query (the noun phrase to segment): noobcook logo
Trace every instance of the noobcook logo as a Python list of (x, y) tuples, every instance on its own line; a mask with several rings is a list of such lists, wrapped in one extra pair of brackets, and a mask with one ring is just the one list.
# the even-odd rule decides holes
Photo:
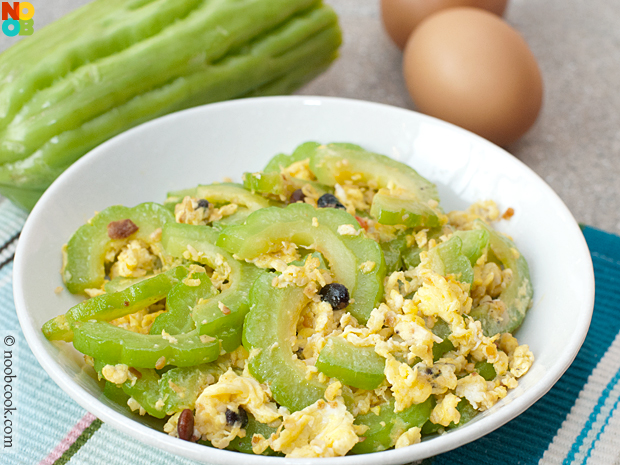
[(19, 35), (32, 35), (34, 31), (34, 20), (32, 19), (35, 12), (33, 5), (29, 2), (2, 2), (2, 32), (7, 36), (11, 37)]

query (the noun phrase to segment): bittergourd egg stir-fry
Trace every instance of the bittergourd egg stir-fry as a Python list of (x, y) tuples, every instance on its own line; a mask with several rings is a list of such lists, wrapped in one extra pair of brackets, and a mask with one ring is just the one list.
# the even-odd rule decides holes
[(76, 231), (63, 250), (63, 278), (69, 292), (91, 297), (43, 325), (43, 331), (50, 340), (72, 341), (105, 384), (104, 394), (136, 412), (165, 420), (164, 432), (188, 441), (249, 453), (307, 457), (328, 457), (371, 452), (414, 445), (425, 435), (441, 434), (465, 423), (503, 399), (533, 364), (533, 354), (511, 334), (520, 326), (533, 299), (528, 266), (512, 240), (490, 227), (494, 222), (508, 221), (514, 212), (510, 208), (502, 214), (491, 200), (482, 200), (463, 211), (443, 212), (435, 186), (406, 165), (351, 144), (320, 144), (308, 142), (289, 155), (276, 155), (261, 172), (243, 174), (243, 184), (215, 183), (168, 194), (165, 204), (145, 203), (132, 208), (115, 206), (105, 209)]

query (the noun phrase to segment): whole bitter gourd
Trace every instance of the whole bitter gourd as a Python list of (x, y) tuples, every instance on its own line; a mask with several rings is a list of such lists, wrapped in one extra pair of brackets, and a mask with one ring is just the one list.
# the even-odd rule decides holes
[(88, 151), (116, 134), (149, 120), (188, 107), (235, 98), (292, 92), (324, 70), (335, 58), (342, 38), (336, 14), (320, 0), (96, 0), (20, 42), (0, 55), (0, 193), (27, 209), (31, 209), (42, 193), (60, 173)]

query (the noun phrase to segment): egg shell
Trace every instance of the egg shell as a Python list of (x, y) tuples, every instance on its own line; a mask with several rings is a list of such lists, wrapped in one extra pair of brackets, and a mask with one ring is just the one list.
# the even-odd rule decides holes
[(470, 6), (484, 9), (502, 17), (507, 5), (508, 0), (381, 0), (381, 13), (384, 26), (388, 34), (393, 41), (401, 50), (405, 47), (407, 40), (415, 28), (427, 17), (434, 13), (444, 9), (458, 7)]
[(476, 8), (454, 8), (437, 13), (423, 21), (409, 39), (404, 54), (403, 72), (408, 89), (419, 111), (455, 124), (482, 136), (501, 146), (510, 144), (526, 132), (534, 123), (542, 105), (543, 87), (541, 74), (537, 62), (527, 44), (517, 31), (495, 15)]

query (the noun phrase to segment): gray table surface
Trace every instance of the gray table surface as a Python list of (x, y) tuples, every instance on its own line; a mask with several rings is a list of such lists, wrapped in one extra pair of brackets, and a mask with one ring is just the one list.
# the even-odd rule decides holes
[[(522, 138), (507, 149), (541, 176), (561, 197), (578, 221), (612, 232), (620, 234), (620, 30), (620, 2), (615, 0), (512, 0), (506, 14), (507, 21), (521, 33), (529, 44), (541, 67), (545, 88), (543, 109), (535, 126)], [(380, 102), (412, 109), (416, 109), (406, 91), (401, 73), (401, 53), (390, 41), (382, 28), (379, 11), (379, 0), (327, 0), (340, 15), (345, 41), (338, 61), (330, 70), (297, 93), (303, 94), (347, 97)], [(32, 0), (35, 10), (35, 30), (84, 4), (88, 0)], [(0, 52), (18, 40), (0, 34)]]

